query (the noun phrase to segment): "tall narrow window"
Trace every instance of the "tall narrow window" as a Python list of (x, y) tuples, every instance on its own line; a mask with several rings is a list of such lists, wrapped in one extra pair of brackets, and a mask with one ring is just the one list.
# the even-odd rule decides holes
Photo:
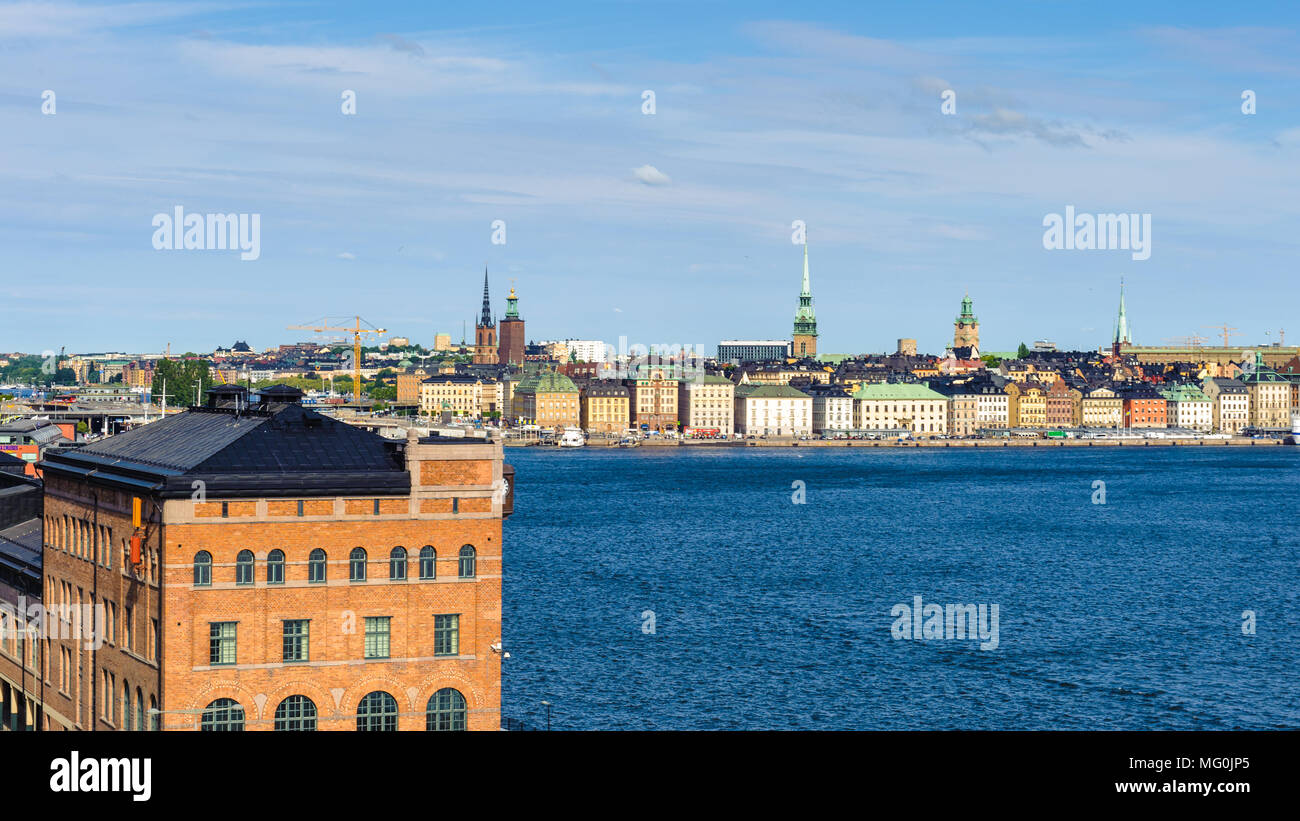
[(357, 582), (366, 580), (366, 571), (367, 555), (365, 549), (358, 547), (351, 551), (349, 564), (350, 574), (350, 581)]
[(284, 584), (285, 580), (285, 557), (283, 551), (276, 549), (268, 553), (267, 562), (267, 585), (277, 585)]
[(366, 617), (364, 621), (365, 630), (364, 643), (364, 658), (369, 659), (377, 659), (388, 658), (390, 654), (390, 617)]
[(425, 546), (420, 550), (419, 559), (419, 578), (422, 580), (431, 580), (436, 578), (436, 550), (431, 546)]
[(283, 662), (304, 662), (309, 661), (309, 619), (283, 620)]
[(212, 582), (212, 559), (210, 554), (206, 551), (201, 551), (195, 555), (194, 564), (194, 586), (210, 586)]
[(212, 622), (210, 626), (210, 665), (231, 665), (236, 663), (236, 622)]
[(390, 554), (390, 579), (395, 580), (405, 580), (407, 577), (407, 552), (404, 547), (398, 546), (393, 549)]
[(434, 648), (435, 655), (457, 655), (459, 651), (459, 615), (454, 613), (449, 615), (435, 615)]
[(317, 548), (312, 550), (309, 556), (308, 568), (309, 572), (309, 583), (315, 583), (322, 584), (326, 582), (326, 577), (327, 557), (326, 552), (322, 549)]
[(252, 552), (247, 550), (243, 550), (238, 553), (236, 561), (236, 585), (252, 585), (254, 580), (254, 557)]
[(473, 578), (476, 574), (476, 552), (474, 547), (470, 545), (465, 545), (460, 549), (459, 556), (459, 578)]

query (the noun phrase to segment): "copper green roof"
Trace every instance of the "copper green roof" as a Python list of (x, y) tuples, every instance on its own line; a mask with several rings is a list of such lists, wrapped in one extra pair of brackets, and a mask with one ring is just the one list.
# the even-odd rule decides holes
[(806, 394), (787, 385), (756, 385), (752, 382), (737, 387), (736, 396), (740, 398), (792, 398), (796, 399), (811, 398)]
[(557, 372), (551, 371), (535, 376), (531, 376), (522, 381), (515, 389), (515, 393), (578, 393), (579, 389), (573, 381), (566, 376)]
[(1175, 401), (1210, 401), (1209, 397), (1197, 386), (1188, 384), (1179, 384), (1158, 391), (1166, 400)]
[(853, 395), (855, 399), (876, 400), (941, 400), (946, 401), (946, 397), (932, 390), (922, 383), (864, 383)]

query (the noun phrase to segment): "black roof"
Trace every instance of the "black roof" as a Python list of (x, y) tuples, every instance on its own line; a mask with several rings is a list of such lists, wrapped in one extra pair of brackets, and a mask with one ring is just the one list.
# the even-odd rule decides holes
[(207, 493), (225, 496), (326, 495), (351, 492), (402, 494), (409, 492), (409, 479), (400, 450), (404, 445), (296, 405), (287, 403), (264, 410), (235, 411), (229, 408), (196, 408), (77, 449), (59, 449), (47, 452), (41, 469), (169, 497), (190, 495), (194, 479), (204, 480)]

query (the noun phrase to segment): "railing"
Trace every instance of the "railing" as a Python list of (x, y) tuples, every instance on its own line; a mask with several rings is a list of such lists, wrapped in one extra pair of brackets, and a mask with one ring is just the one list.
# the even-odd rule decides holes
[(540, 728), (531, 725), (519, 719), (507, 717), (502, 717), (502, 725), (501, 729), (507, 731), (533, 731)]

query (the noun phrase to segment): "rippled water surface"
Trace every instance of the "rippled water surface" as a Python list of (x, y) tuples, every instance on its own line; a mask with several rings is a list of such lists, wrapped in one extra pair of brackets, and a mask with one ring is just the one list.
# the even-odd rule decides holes
[[(1300, 728), (1300, 448), (896, 449), (680, 448), (621, 450), (507, 449), (507, 460), (517, 467), (516, 513), (506, 522), (504, 715), (545, 726), (544, 700), (553, 703), (552, 726), (562, 729), (917, 729), (924, 728), (1199, 729)], [(999, 647), (982, 652), (975, 641), (895, 641), (889, 609), (918, 595), (927, 603), (999, 604)], [(1257, 634), (1242, 635), (1244, 610), (1256, 613)], [(796, 480), (806, 484), (806, 504), (791, 503)], [(1095, 480), (1105, 482), (1106, 504), (1093, 504)], [(654, 633), (644, 633), (645, 611), (654, 611)]]

